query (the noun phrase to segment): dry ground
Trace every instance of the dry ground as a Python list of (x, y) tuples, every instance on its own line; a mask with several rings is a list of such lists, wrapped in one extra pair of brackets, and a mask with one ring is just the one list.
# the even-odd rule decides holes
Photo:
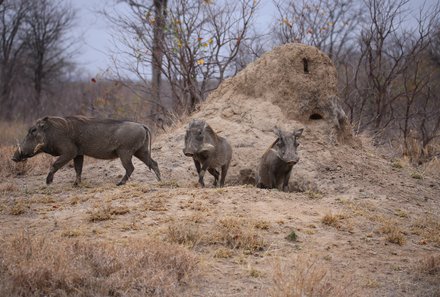
[[(135, 161), (135, 173), (127, 185), (120, 187), (114, 185), (124, 171), (118, 161), (98, 161), (86, 159), (81, 187), (73, 187), (74, 169), (68, 166), (57, 173), (53, 185), (44, 185), (49, 158), (42, 156), (29, 160), (26, 174), (17, 176), (7, 157), (11, 150), (2, 148), (2, 159), (3, 177), (0, 183), (0, 200), (1, 250), (0, 255), (1, 295), (20, 295), (87, 296), (91, 294), (103, 296), (182, 296), (440, 296), (440, 222), (439, 201), (440, 185), (438, 179), (415, 173), (414, 169), (398, 162), (390, 162), (366, 152), (364, 156), (372, 168), (368, 174), (357, 172), (345, 164), (336, 164), (335, 169), (326, 169), (328, 180), (338, 185), (327, 192), (312, 191), (285, 193), (274, 190), (263, 190), (248, 186), (227, 186), (223, 188), (197, 188), (194, 170), (188, 161), (188, 173), (181, 181), (167, 178), (172, 170), (171, 163), (161, 166), (165, 181), (158, 183), (142, 163)], [(141, 256), (152, 254), (147, 260)]]

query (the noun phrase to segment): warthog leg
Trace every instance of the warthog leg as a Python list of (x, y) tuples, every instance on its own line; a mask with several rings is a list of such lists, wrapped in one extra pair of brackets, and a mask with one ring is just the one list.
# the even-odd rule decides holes
[(83, 165), (84, 156), (83, 155), (79, 155), (74, 158), (74, 166), (76, 174), (76, 179), (74, 183), (74, 186), (78, 186), (81, 182), (81, 177)]
[(205, 187), (204, 178), (205, 173), (208, 167), (208, 163), (206, 161), (202, 166), (200, 171), (199, 174), (199, 184), (203, 187)]
[(46, 184), (48, 184), (52, 183), (54, 175), (57, 171), (71, 160), (74, 158), (75, 154), (63, 154), (65, 155), (61, 155), (52, 165), (46, 179)]
[(125, 184), (131, 175), (134, 170), (134, 167), (132, 163), (132, 156), (131, 152), (125, 151), (118, 151), (118, 155), (121, 160), (121, 162), (126, 171), (126, 173), (121, 180), (117, 185), (118, 186)]
[(155, 173), (158, 181), (161, 181), (161, 176), (158, 164), (155, 160), (153, 160), (148, 152), (149, 151), (147, 151), (143, 149), (139, 149), (134, 155), (145, 164), (147, 165), (150, 170), (152, 169)]
[(220, 174), (216, 169), (212, 168), (208, 168), (208, 172), (212, 175), (213, 175), (215, 179), (214, 180), (213, 186), (214, 184), (215, 188), (217, 186)]
[(283, 190), (284, 192), (288, 192), (289, 188), (288, 185), (291, 173), (291, 169), (284, 177), (283, 184)]
[(229, 166), (229, 164), (225, 164), (227, 165), (223, 165), (221, 168), (222, 171), (221, 172), (220, 187), (223, 187), (224, 185), (225, 179)]

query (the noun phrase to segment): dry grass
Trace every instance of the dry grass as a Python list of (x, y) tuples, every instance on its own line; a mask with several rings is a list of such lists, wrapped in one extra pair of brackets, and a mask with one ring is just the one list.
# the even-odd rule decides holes
[(357, 296), (352, 284), (347, 277), (335, 277), (330, 269), (325, 264), (303, 257), (298, 257), (296, 262), (293, 264), (286, 263), (285, 260), (282, 265), (279, 260), (274, 263), (272, 275), (272, 284), (267, 291), (267, 296), (276, 297), (327, 297), (350, 296)]
[(88, 221), (93, 222), (109, 220), (113, 218), (113, 216), (118, 215), (123, 215), (129, 212), (129, 208), (125, 206), (113, 206), (109, 203), (108, 203), (101, 205), (97, 206), (95, 205), (93, 209), (89, 212)]
[(14, 215), (21, 215), (27, 212), (30, 208), (29, 203), (27, 200), (23, 199), (17, 199), (12, 202), (12, 204), (9, 209), (9, 214)]
[(321, 221), (323, 224), (337, 228), (340, 228), (341, 226), (341, 222), (344, 218), (345, 220), (345, 216), (341, 214), (337, 214), (327, 213), (322, 217)]
[(199, 226), (193, 223), (188, 222), (184, 222), (180, 219), (179, 222), (174, 222), (169, 225), (167, 230), (166, 235), (167, 240), (173, 243), (181, 244), (189, 247), (193, 248), (202, 243), (202, 234), (200, 230), (199, 231)]
[(440, 217), (433, 214), (427, 214), (420, 217), (414, 221), (411, 227), (411, 232), (417, 235), (421, 236), (424, 241), (433, 243), (437, 246), (440, 246)]
[(19, 141), (26, 135), (29, 125), (26, 124), (22, 122), (10, 122), (0, 121), (0, 131), (2, 131), (2, 133), (0, 133), (0, 145), (14, 145)]
[(242, 249), (246, 251), (251, 252), (261, 251), (266, 248), (267, 244), (262, 236), (258, 233), (256, 229), (251, 222), (230, 217), (225, 217), (227, 218), (220, 219), (215, 226), (213, 233), (210, 239), (211, 243), (216, 243), (221, 244), (232, 249)]
[(437, 276), (439, 284), (440, 284), (440, 254), (436, 254), (438, 255), (430, 255), (426, 256), (419, 262), (418, 266), (418, 270), (421, 274)]
[(124, 242), (89, 242), (84, 240), (43, 236), (35, 236), (22, 235), (4, 240), (0, 243), (0, 296), (180, 296), (190, 281), (197, 277), (198, 260), (195, 256), (181, 247), (147, 239), (139, 240), (130, 239)]
[(398, 226), (396, 222), (390, 221), (385, 221), (379, 229), (379, 233), (380, 232), (386, 235), (386, 240), (391, 243), (397, 244), (401, 246), (405, 244), (406, 240), (405, 236), (403, 232)]
[(166, 211), (168, 210), (166, 206), (167, 197), (166, 197), (162, 194), (158, 194), (146, 200), (145, 199), (144, 206), (145, 207), (143, 207), (145, 211)]

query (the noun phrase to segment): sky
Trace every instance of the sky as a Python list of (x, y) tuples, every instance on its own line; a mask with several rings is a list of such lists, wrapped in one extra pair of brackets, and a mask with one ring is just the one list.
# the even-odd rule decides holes
[[(79, 51), (74, 58), (78, 65), (83, 76), (87, 76), (94, 77), (102, 75), (112, 65), (111, 60), (110, 53), (113, 46), (111, 27), (105, 17), (98, 12), (108, 7), (115, 0), (70, 0), (71, 5), (77, 12), (77, 20), (73, 30), (73, 35), (77, 38)], [(261, 7), (258, 13), (257, 19), (259, 23), (258, 25), (263, 28), (269, 26), (271, 20), (275, 17), (276, 13), (271, 0), (261, 0)], [(423, 4), (422, 0), (410, 0), (410, 7), (415, 10)], [(432, 5), (440, 0), (426, 0), (427, 4)], [(119, 5), (118, 7), (123, 10), (123, 6)]]

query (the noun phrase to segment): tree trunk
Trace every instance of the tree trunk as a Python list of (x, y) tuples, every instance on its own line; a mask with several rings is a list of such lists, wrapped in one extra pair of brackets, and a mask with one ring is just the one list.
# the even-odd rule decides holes
[(160, 115), (164, 115), (165, 111), (161, 101), (161, 77), (163, 54), (164, 34), (166, 18), (167, 2), (169, 0), (154, 0), (155, 22), (153, 32), (153, 41), (152, 64), (152, 83), (151, 87), (153, 100), (155, 103), (150, 110), (152, 116), (155, 120), (159, 119)]

